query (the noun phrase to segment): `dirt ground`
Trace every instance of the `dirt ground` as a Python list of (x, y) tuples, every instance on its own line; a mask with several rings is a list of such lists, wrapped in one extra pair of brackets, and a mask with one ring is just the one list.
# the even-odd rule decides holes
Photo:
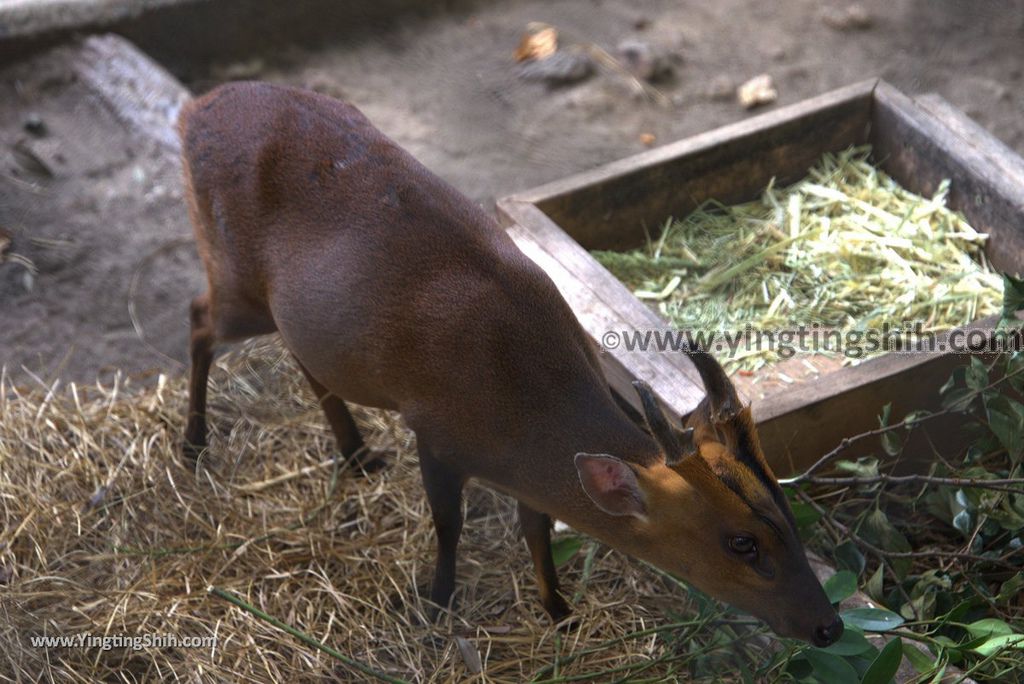
[[(881, 76), (909, 94), (939, 92), (1019, 153), (1024, 151), (1024, 0), (866, 0), (858, 4), (868, 26), (846, 26), (832, 14), (850, 9), (847, 2), (722, 0), (718, 2), (575, 0), (552, 2), (506, 0), (465, 13), (442, 16), (324, 48), (290, 47), (240, 61), (190, 70), (186, 85), (198, 93), (226, 79), (253, 78), (304, 85), (350, 100), (429, 167), (477, 201), (489, 206), (498, 197), (641, 151), (650, 134), (656, 146), (748, 116), (734, 100), (734, 87), (756, 74), (770, 73), (779, 91), (777, 107), (868, 77)], [(0, 362), (16, 377), (89, 381), (118, 367), (132, 373), (154, 370), (180, 372), (184, 367), (188, 299), (202, 290), (203, 278), (191, 245), (174, 154), (129, 133), (110, 111), (82, 94), (75, 80), (37, 62), (6, 67), (0, 76), (0, 230), (12, 236), (7, 259), (0, 263)], [(536, 20), (558, 27), (563, 44), (597, 45), (612, 54), (623, 40), (640, 41), (674, 56), (675, 76), (658, 86), (665, 103), (638, 96), (623, 75), (603, 68), (581, 83), (557, 87), (522, 79), (511, 56), (527, 23)], [(15, 149), (19, 140), (49, 166), (50, 179)], [(37, 138), (29, 131), (34, 115), (46, 122), (48, 134)]]
[[(101, 66), (106, 56), (84, 48), (68, 46), (7, 69), (0, 80), (0, 116), (4, 145), (0, 159), (0, 228), (10, 239), (0, 266), (0, 350), (8, 375), (23, 381), (35, 378), (49, 385), (56, 379), (90, 383), (99, 375), (108, 382), (114, 372), (141, 373), (155, 369), (180, 370), (188, 334), (181, 304), (193, 292), (202, 290), (205, 280), (197, 263), (181, 194), (180, 165), (174, 151), (154, 136), (140, 135), (116, 115), (117, 102), (102, 98), (88, 83), (89, 70)], [(137, 324), (148, 337), (140, 341)]]

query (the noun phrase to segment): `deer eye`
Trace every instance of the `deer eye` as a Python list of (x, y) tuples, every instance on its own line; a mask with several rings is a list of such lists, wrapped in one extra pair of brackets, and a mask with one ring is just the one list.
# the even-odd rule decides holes
[(756, 541), (753, 537), (742, 535), (738, 535), (730, 538), (728, 544), (730, 550), (740, 555), (748, 556), (756, 553), (757, 549)]

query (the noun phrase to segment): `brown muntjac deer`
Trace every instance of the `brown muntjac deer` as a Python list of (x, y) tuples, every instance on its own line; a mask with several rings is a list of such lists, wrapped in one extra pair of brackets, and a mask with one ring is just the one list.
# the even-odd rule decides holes
[(353, 106), (314, 93), (262, 83), (232, 83), (187, 104), (180, 119), (188, 203), (210, 290), (192, 302), (190, 403), (184, 453), (194, 460), (206, 446), (206, 386), (215, 344), (277, 331), (296, 359), (323, 408), (344, 457), (371, 466), (346, 401), (398, 411), (416, 435), (421, 471), (437, 534), (438, 553), (430, 600), (447, 607), (454, 591), (464, 483), (471, 477), (516, 498), (522, 530), (535, 567), (543, 605), (556, 623), (570, 612), (560, 592), (549, 545), (553, 517), (620, 550), (671, 572), (704, 591), (764, 619), (777, 633), (827, 645), (837, 640), (844, 627), (808, 565), (787, 501), (763, 457), (752, 419), (720, 365), (707, 353), (689, 350), (707, 393), (682, 432), (670, 427), (648, 386), (638, 383), (647, 429), (632, 420), (610, 391), (594, 346), (548, 276), (522, 253), (489, 215), (417, 162), (376, 128)]

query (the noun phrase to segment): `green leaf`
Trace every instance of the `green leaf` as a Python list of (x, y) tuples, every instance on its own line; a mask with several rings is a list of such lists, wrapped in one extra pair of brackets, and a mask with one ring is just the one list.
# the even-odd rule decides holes
[(920, 574), (917, 580), (910, 589), (908, 597), (909, 601), (902, 605), (899, 612), (907, 619), (931, 619), (934, 615), (936, 606), (940, 595), (944, 595), (953, 588), (951, 579), (949, 575), (939, 570), (929, 570)]
[(943, 409), (952, 411), (963, 412), (967, 410), (976, 396), (975, 392), (966, 388), (953, 388), (943, 395), (941, 404)]
[(955, 665), (964, 660), (964, 655), (960, 644), (949, 637), (945, 635), (939, 634), (933, 638), (934, 643), (938, 644), (940, 648), (939, 655), (949, 662)]
[(865, 590), (869, 597), (877, 601), (881, 601), (883, 596), (884, 580), (883, 566), (880, 564), (876, 570), (869, 579), (865, 586)]
[(967, 599), (959, 602), (942, 617), (943, 622), (962, 622), (974, 606), (976, 601), (971, 599)]
[(913, 424), (931, 415), (932, 411), (922, 409), (920, 410), (916, 410), (909, 413), (905, 416), (902, 422), (906, 425), (907, 429), (913, 428)]
[(1012, 401), (1007, 396), (999, 395), (990, 400), (985, 402), (986, 412), (989, 428), (1003, 446), (1012, 456), (1020, 453), (1022, 446), (1022, 434), (1024, 434), (1024, 409), (1018, 402)]
[(805, 655), (807, 650), (797, 654), (789, 659), (786, 665), (786, 672), (796, 681), (804, 681), (811, 676), (813, 669), (811, 663), (806, 659)]
[(962, 533), (965, 538), (970, 538), (973, 532), (973, 523), (971, 511), (967, 509), (962, 510), (954, 516), (952, 523), (955, 528)]
[(847, 627), (838, 641), (831, 645), (822, 649), (817, 649), (834, 655), (845, 656), (850, 656), (857, 655), (871, 651), (877, 651), (873, 645), (866, 639), (861, 631), (855, 628)]
[(903, 446), (903, 442), (900, 436), (894, 431), (883, 432), (880, 436), (882, 448), (887, 455), (892, 456), (897, 456), (902, 450)]
[(841, 460), (836, 462), (835, 466), (837, 470), (850, 473), (860, 477), (873, 477), (879, 475), (878, 464), (878, 459), (873, 457), (859, 457), (856, 462), (847, 460)]
[(928, 684), (937, 684), (945, 681), (945, 677), (946, 671), (949, 666), (949, 663), (944, 661), (940, 661), (940, 664)]
[(1024, 280), (1013, 277), (1007, 274), (1003, 274), (1003, 292), (1002, 315), (1002, 319), (1013, 319), (1016, 312), (1024, 308)]
[(896, 628), (903, 624), (904, 618), (889, 610), (877, 608), (856, 608), (842, 612), (841, 616), (845, 623), (866, 631), (883, 632)]
[(1010, 635), (1014, 633), (1012, 627), (1004, 621), (994, 618), (985, 618), (972, 623), (966, 626), (967, 631), (974, 637), (988, 637), (995, 636)]
[(933, 671), (938, 664), (938, 659), (913, 644), (911, 644), (903, 650), (903, 654), (918, 673), (923, 674)]
[(1002, 583), (999, 593), (996, 599), (999, 602), (1008, 602), (1018, 594), (1024, 586), (1024, 572), (1019, 572), (1009, 579)]
[(902, 660), (903, 651), (901, 639), (897, 637), (891, 640), (881, 651), (869, 667), (860, 684), (889, 684), (894, 677)]
[(847, 540), (836, 546), (833, 552), (839, 568), (849, 570), (859, 576), (864, 570), (866, 563), (866, 559), (852, 540)]
[(952, 371), (950, 376), (940, 389), (939, 392), (942, 397), (962, 384), (964, 379), (964, 366), (959, 366)]
[(900, 609), (900, 614), (907, 619), (930, 619), (934, 614), (936, 599), (936, 593), (934, 591), (912, 598), (910, 601), (903, 604)]
[(976, 391), (981, 391), (989, 384), (988, 373), (988, 369), (980, 359), (976, 356), (971, 356), (970, 363), (965, 370), (965, 382), (967, 387)]
[(791, 508), (797, 528), (801, 530), (814, 524), (821, 518), (821, 514), (811, 505), (803, 502), (791, 502)]
[(892, 403), (890, 402), (883, 405), (882, 412), (878, 419), (879, 421), (879, 427), (885, 427), (889, 425), (889, 421), (891, 416), (892, 408)]
[(552, 557), (556, 566), (560, 566), (570, 561), (577, 553), (583, 545), (584, 539), (579, 536), (566, 536), (555, 540), (551, 542)]
[(815, 680), (824, 684), (859, 684), (860, 679), (855, 669), (842, 657), (814, 649), (810, 649), (802, 653), (812, 665)]
[[(861, 528), (861, 534), (868, 541), (883, 550), (897, 552), (907, 552), (911, 550), (911, 546), (906, 538), (892, 523), (882, 509), (876, 508), (869, 514), (865, 518)], [(891, 558), (891, 565), (901, 579), (905, 576), (910, 567), (910, 558)]]
[[(1024, 351), (1015, 351), (1008, 356), (1004, 375), (1008, 376), (1008, 385), (1018, 392), (1021, 392), (1024, 387)], [(1020, 328), (1020, 323), (1014, 320), (1014, 327)]]
[(1000, 500), (997, 508), (993, 509), (989, 511), (989, 520), (997, 522), (1004, 530), (1014, 533), (1024, 529), (1024, 518), (1019, 510), (1015, 509), (1013, 504), (1016, 503), (1013, 497), (1007, 497)]
[(949, 488), (944, 487), (935, 489), (929, 492), (925, 496), (926, 508), (931, 515), (950, 524), (955, 516), (962, 508), (957, 502), (955, 498), (955, 492)]
[(1024, 649), (1024, 634), (1003, 634), (992, 637), (980, 645), (971, 649), (983, 656), (987, 657), (1005, 649)]
[(852, 572), (848, 570), (840, 570), (829, 578), (823, 585), (824, 590), (829, 600), (832, 604), (836, 604), (848, 598), (856, 593), (858, 587), (857, 582), (857, 576)]

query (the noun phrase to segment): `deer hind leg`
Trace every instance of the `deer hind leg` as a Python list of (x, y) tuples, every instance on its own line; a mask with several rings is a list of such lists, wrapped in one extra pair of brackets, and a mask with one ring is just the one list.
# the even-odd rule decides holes
[(192, 300), (190, 311), (191, 332), (190, 339), (190, 354), (191, 366), (190, 371), (188, 416), (182, 449), (187, 462), (194, 464), (206, 448), (206, 412), (208, 377), (213, 358), (216, 337), (211, 314), (208, 292)]
[(192, 300), (190, 311), (191, 334), (190, 339), (191, 366), (190, 370), (188, 415), (182, 450), (188, 464), (193, 465), (207, 447), (207, 425), (206, 420), (208, 379), (217, 344), (275, 332), (276, 326), (268, 315), (251, 306), (237, 303), (230, 299), (216, 298), (213, 290)]
[(430, 454), (430, 450), (421, 443), (419, 449), (419, 461), (424, 485), (434, 522), (438, 548), (435, 571), (429, 600), (435, 605), (428, 611), (432, 622), (440, 616), (440, 609), (449, 608), (455, 588), (456, 552), (463, 524), (462, 503), (462, 492), (465, 480)]
[(520, 525), (534, 564), (542, 604), (554, 622), (559, 623), (569, 615), (571, 610), (559, 591), (557, 574), (552, 555), (550, 540), (551, 519), (548, 515), (538, 512), (519, 502), (518, 509)]
[(361, 434), (351, 414), (343, 400), (330, 392), (326, 387), (316, 380), (303, 364), (295, 359), (311, 387), (326, 417), (336, 439), (338, 449), (347, 463), (354, 465), (362, 472), (372, 472), (381, 468), (386, 462), (385, 456), (380, 452), (368, 449), (365, 445)]

